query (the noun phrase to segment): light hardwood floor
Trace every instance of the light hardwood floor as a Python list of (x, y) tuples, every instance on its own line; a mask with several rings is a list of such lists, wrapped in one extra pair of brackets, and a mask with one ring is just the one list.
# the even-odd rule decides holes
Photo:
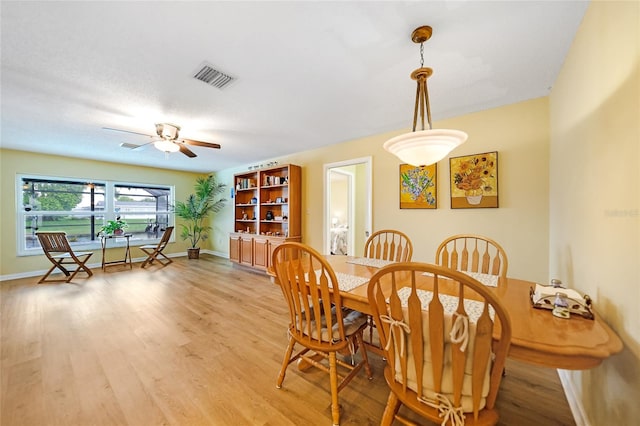
[[(225, 259), (205, 255), (199, 260), (177, 259), (168, 267), (152, 266), (143, 270), (135, 263), (133, 271), (116, 265), (103, 272), (96, 268), (94, 276), (88, 279), (76, 277), (72, 284), (35, 284), (37, 277), (1, 282), (1, 404), (0, 425), (6, 426), (51, 425), (330, 425), (329, 377), (320, 371), (301, 372), (291, 365), (281, 390), (275, 384), (286, 345), (287, 311), (279, 289), (264, 275), (234, 267)], [(502, 425), (575, 425), (555, 371), (509, 361), (498, 402)], [(383, 359), (370, 354), (375, 379), (370, 381), (361, 373), (340, 394), (342, 425), (377, 425), (382, 414), (388, 393), (382, 374)]]

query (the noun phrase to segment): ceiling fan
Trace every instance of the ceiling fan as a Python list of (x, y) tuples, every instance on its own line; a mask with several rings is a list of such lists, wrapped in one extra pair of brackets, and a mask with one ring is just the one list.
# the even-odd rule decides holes
[(218, 149), (222, 148), (219, 144), (206, 142), (183, 138), (179, 138), (180, 126), (167, 123), (160, 123), (155, 124), (156, 130), (156, 135), (152, 135), (126, 130), (111, 128), (104, 128), (102, 129), (117, 131), (151, 137), (152, 141), (145, 144), (139, 145), (127, 143), (121, 143), (120, 146), (124, 148), (134, 149), (138, 149), (148, 145), (152, 144), (158, 149), (166, 153), (179, 151), (191, 158), (198, 156), (185, 145), (187, 145)]

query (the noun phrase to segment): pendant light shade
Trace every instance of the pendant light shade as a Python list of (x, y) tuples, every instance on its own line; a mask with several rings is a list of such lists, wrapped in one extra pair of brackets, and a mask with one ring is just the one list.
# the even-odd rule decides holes
[[(413, 124), (413, 131), (395, 137), (385, 142), (383, 146), (385, 150), (395, 155), (403, 162), (417, 166), (424, 166), (433, 164), (443, 159), (454, 149), (466, 141), (468, 136), (465, 132), (446, 129), (432, 129), (431, 116), (427, 86), (427, 78), (432, 75), (433, 70), (423, 66), (423, 43), (431, 37), (432, 27), (424, 26), (416, 29), (412, 34), (412, 40), (416, 43), (420, 43), (421, 67), (412, 72), (411, 78), (417, 81), (417, 86)], [(420, 115), (422, 130), (415, 130)], [(428, 128), (425, 128), (425, 111), (427, 116)]]
[(397, 136), (385, 142), (383, 146), (385, 150), (395, 155), (402, 161), (409, 164), (417, 166), (428, 165), (436, 163), (444, 158), (454, 149), (466, 141), (467, 137), (466, 133), (458, 130), (440, 129), (432, 129), (430, 130), (415, 131)]

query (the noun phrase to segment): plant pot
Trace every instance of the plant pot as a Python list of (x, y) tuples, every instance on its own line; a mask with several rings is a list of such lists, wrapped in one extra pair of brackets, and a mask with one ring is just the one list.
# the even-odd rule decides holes
[(200, 248), (190, 248), (187, 250), (188, 254), (188, 259), (199, 259), (199, 256)]

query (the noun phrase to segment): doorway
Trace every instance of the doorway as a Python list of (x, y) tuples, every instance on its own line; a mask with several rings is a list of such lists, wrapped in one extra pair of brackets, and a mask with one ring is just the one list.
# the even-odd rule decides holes
[(338, 162), (325, 164), (324, 169), (325, 182), (324, 189), (324, 221), (323, 242), (324, 252), (328, 254), (358, 256), (364, 251), (364, 244), (371, 232), (372, 197), (371, 192), (371, 156)]

